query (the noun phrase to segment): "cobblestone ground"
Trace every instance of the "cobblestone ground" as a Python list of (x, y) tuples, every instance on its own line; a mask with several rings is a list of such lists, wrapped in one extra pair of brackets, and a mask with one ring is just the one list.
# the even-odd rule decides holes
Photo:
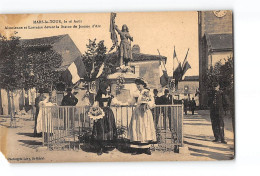
[(233, 132), (231, 119), (229, 115), (225, 116), (225, 138), (228, 144), (215, 143), (211, 141), (214, 140), (209, 113), (208, 111), (199, 111), (199, 113), (194, 115), (189, 115), (185, 116), (184, 125), (184, 143), (188, 148), (191, 156), (197, 156), (197, 160), (226, 160), (234, 158), (234, 136)]
[[(17, 119), (16, 128), (10, 128), (10, 119), (5, 117), (0, 117), (0, 126), (1, 150), (5, 155), (9, 162), (60, 162), (65, 161), (69, 162), (78, 161), (132, 161), (142, 160), (143, 161), (166, 161), (209, 160), (229, 160), (234, 158), (234, 138), (232, 128), (231, 120), (228, 115), (225, 118), (225, 135), (227, 144), (216, 143), (212, 143), (213, 137), (209, 115), (209, 111), (200, 111), (193, 115), (189, 114), (184, 116), (184, 147), (179, 148), (181, 153), (155, 151), (150, 155), (143, 154), (137, 155), (132, 155), (129, 153), (124, 153), (115, 149), (109, 152), (99, 156), (94, 152), (87, 152), (81, 149), (75, 151), (71, 150), (49, 151), (41, 147), (41, 138), (33, 137), (33, 127), (34, 123), (30, 118), (24, 116)], [(5, 143), (2, 141), (8, 141)]]

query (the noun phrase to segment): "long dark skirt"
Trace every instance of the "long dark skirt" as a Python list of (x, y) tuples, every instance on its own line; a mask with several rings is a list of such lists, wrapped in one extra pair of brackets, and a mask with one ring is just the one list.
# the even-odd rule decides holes
[(92, 135), (92, 139), (98, 141), (115, 141), (117, 137), (117, 132), (114, 115), (112, 110), (108, 107), (104, 107), (103, 110), (105, 112), (105, 116), (101, 119), (98, 120), (94, 122), (93, 127)]

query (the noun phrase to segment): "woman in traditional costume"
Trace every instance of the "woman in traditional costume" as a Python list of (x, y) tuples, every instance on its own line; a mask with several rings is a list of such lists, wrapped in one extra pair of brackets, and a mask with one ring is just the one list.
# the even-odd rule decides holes
[(95, 98), (95, 104), (98, 104), (100, 108), (104, 111), (104, 117), (96, 120), (94, 121), (92, 135), (92, 139), (97, 142), (99, 148), (98, 151), (98, 155), (100, 155), (104, 152), (106, 152), (105, 149), (107, 145), (114, 145), (115, 142), (117, 137), (117, 132), (114, 115), (113, 112), (110, 107), (111, 101), (113, 97), (110, 93), (110, 86), (107, 84), (103, 84), (99, 90)]
[(155, 106), (153, 97), (150, 92), (147, 88), (147, 84), (145, 82), (142, 78), (135, 80), (135, 83), (140, 93), (138, 97), (137, 98), (137, 105), (133, 112), (130, 123), (128, 131), (128, 138), (130, 141), (130, 146), (134, 154), (147, 153), (145, 154), (151, 155), (150, 146), (150, 144), (155, 143), (156, 143), (156, 132), (152, 114), (151, 109)]
[(45, 107), (53, 106), (54, 104), (50, 102), (50, 98), (48, 94), (44, 94), (42, 99), (43, 100), (39, 102), (39, 111), (37, 119), (37, 123), (36, 130), (37, 128), (37, 133), (51, 133), (49, 134), (53, 133), (52, 120), (51, 113), (52, 108), (42, 108)]

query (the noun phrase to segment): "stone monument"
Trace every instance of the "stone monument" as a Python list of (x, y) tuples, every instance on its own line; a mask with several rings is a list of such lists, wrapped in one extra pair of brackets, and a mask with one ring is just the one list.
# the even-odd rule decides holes
[(109, 74), (107, 78), (110, 80), (111, 84), (111, 94), (114, 95), (114, 103), (120, 105), (131, 105), (135, 104), (136, 100), (135, 97), (139, 96), (138, 95), (138, 91), (135, 82), (135, 80), (138, 76), (133, 73), (131, 67), (122, 65), (118, 68), (116, 73), (110, 75)]
[(113, 45), (113, 46), (117, 45), (118, 42), (116, 32), (117, 32), (121, 39), (120, 44), (117, 48), (119, 53), (118, 60), (120, 64), (120, 67), (118, 67), (116, 72), (110, 75), (107, 76), (108, 80), (110, 80), (111, 84), (111, 94), (114, 95), (114, 100), (113, 98), (112, 104), (114, 103), (113, 102), (119, 105), (131, 105), (135, 104), (136, 100), (137, 99), (133, 98), (138, 96), (138, 92), (137, 88), (135, 84), (135, 80), (138, 76), (133, 73), (131, 67), (127, 65), (130, 60), (131, 62), (132, 56), (131, 41), (133, 41), (133, 37), (129, 35), (129, 30), (126, 24), (123, 25), (121, 31), (115, 24), (115, 20), (116, 14), (111, 12), (110, 27), (111, 37)]

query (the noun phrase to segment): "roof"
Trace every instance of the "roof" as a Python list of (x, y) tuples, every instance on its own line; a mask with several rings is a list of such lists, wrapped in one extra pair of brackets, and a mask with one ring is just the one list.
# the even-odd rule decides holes
[(199, 76), (185, 76), (184, 80), (181, 81), (199, 81)]
[(132, 61), (132, 62), (143, 61), (148, 61), (159, 60), (163, 59), (165, 60), (168, 58), (164, 56), (154, 55), (139, 53), (132, 53), (133, 60)]
[[(130, 61), (132, 62), (147, 61), (162, 60), (160, 59), (167, 60), (167, 57), (164, 56), (154, 55), (139, 53), (132, 53), (132, 58), (134, 58)], [(108, 57), (117, 57), (118, 53), (116, 52), (112, 52), (114, 53), (108, 54)]]
[[(66, 70), (68, 66), (78, 58), (81, 57), (81, 54), (77, 47), (73, 41), (68, 34), (64, 34), (66, 35), (61, 35), (46, 37), (30, 39), (24, 39), (20, 40), (23, 47), (30, 48), (44, 48), (53, 47), (54, 50), (62, 56), (62, 62), (61, 66), (56, 70), (61, 71), (62, 71)], [(68, 50), (68, 52), (63, 52), (66, 50)]]
[(61, 39), (66, 36), (68, 36), (68, 34), (64, 34), (66, 35), (62, 35), (47, 37), (40, 38), (30, 39), (21, 39), (20, 42), (21, 40), (21, 45), (25, 47), (38, 47), (51, 46), (57, 42)]
[(210, 51), (214, 52), (227, 51), (232, 51), (233, 49), (233, 35), (231, 33), (227, 34), (207, 34), (207, 33), (205, 34), (208, 46)]

